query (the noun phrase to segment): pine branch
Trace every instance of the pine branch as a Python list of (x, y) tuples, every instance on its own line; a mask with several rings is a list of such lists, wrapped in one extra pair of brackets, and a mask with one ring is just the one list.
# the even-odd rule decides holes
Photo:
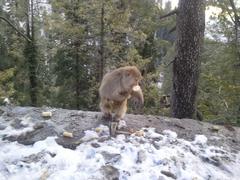
[(175, 31), (176, 31), (176, 25), (170, 29), (168, 33), (170, 34), (171, 33)]
[(0, 19), (1, 19), (6, 22), (18, 33), (23, 37), (29, 42), (31, 42), (31, 39), (30, 39), (23, 33), (18, 29), (7, 19), (1, 16), (0, 15)]
[(233, 0), (229, 0), (233, 11), (234, 13), (235, 19), (236, 23), (235, 21), (236, 24), (240, 24), (240, 18), (237, 12), (237, 10)]
[(175, 58), (168, 63), (169, 64), (164, 64), (165, 68), (172, 64), (175, 60), (177, 58)]
[(170, 16), (177, 14), (177, 9), (176, 9), (172, 11), (167, 14), (164, 15), (159, 17), (159, 19), (163, 19)]

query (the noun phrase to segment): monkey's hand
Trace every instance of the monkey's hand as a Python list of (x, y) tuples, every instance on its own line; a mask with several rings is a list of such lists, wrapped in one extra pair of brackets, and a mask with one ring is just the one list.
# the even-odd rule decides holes
[(138, 85), (134, 86), (133, 86), (132, 90), (136, 92), (137, 91), (141, 91), (141, 87)]
[(137, 104), (143, 105), (144, 103), (144, 99), (141, 87), (138, 85), (136, 86), (134, 86), (131, 93), (131, 97), (132, 97), (136, 105)]

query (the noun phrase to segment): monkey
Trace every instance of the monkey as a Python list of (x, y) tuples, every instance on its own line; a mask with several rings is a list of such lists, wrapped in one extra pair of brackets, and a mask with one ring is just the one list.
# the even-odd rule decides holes
[(112, 113), (115, 113), (113, 120), (114, 121), (119, 122), (125, 115), (127, 111), (127, 102), (129, 98), (134, 97), (142, 106), (144, 102), (144, 100), (143, 93), (141, 87), (140, 89), (139, 83), (143, 78), (140, 72), (136, 66), (124, 66), (126, 67), (121, 67), (110, 72), (104, 75), (99, 89), (100, 101), (100, 108), (102, 113), (103, 111), (103, 118), (105, 119), (112, 120)]

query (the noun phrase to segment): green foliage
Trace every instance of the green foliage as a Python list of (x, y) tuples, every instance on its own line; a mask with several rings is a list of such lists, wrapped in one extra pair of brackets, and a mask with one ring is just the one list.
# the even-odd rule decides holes
[[(209, 25), (208, 31), (211, 32), (212, 36), (215, 40), (205, 40), (205, 46), (204, 51), (202, 57), (202, 72), (200, 80), (200, 88), (199, 95), (198, 108), (201, 112), (206, 120), (217, 122), (228, 123), (240, 125), (240, 108), (239, 104), (240, 100), (240, 83), (239, 76), (240, 78), (239, 63), (240, 58), (239, 53), (239, 39), (237, 39), (236, 26), (239, 29), (236, 25), (235, 16), (233, 8), (229, 1), (224, 0), (222, 1), (208, 1), (209, 5), (219, 9), (219, 14), (214, 14), (211, 18), (214, 23), (210, 26)], [(239, 6), (234, 0), (236, 8), (236, 13), (239, 14), (240, 10)]]
[(14, 86), (13, 83), (14, 71), (16, 70), (13, 68), (8, 68), (10, 69), (6, 69), (2, 71), (0, 71), (0, 96), (1, 98), (8, 97), (12, 97), (15, 92)]
[[(0, 64), (0, 68), (5, 71), (7, 69), (14, 68), (13, 77), (8, 80), (8, 85), (12, 84), (13, 90), (11, 94), (17, 105), (30, 105), (29, 86), (29, 78), (28, 66), (29, 60), (33, 56), (38, 63), (36, 71), (37, 75), (38, 93), (38, 105), (46, 105), (65, 108), (91, 110), (98, 110), (98, 88), (100, 83), (98, 78), (101, 44), (102, 43), (104, 52), (103, 56), (104, 60), (104, 73), (119, 66), (132, 65), (138, 66), (141, 70), (145, 70), (144, 80), (145, 88), (144, 87), (146, 105), (141, 113), (154, 113), (159, 114), (161, 93), (156, 85), (159, 78), (159, 72), (158, 67), (161, 62), (166, 50), (171, 44), (166, 40), (160, 39), (155, 37), (156, 31), (163, 26), (169, 29), (172, 19), (163, 22), (158, 21), (159, 14), (165, 13), (152, 1), (141, 0), (125, 1), (102, 1), (92, 0), (88, 1), (78, 0), (70, 1), (58, 0), (49, 1), (49, 4), (52, 8), (52, 12), (36, 8), (34, 15), (35, 39), (35, 46), (38, 50), (26, 46), (26, 41), (20, 37), (16, 35), (11, 27), (0, 28), (0, 34), (3, 39), (1, 47), (1, 56), (3, 60)], [(15, 26), (26, 34), (25, 27), (20, 26), (20, 22), (26, 22), (26, 17), (27, 3), (21, 0), (19, 1), (12, 1), (7, 6), (9, 18), (13, 17)], [(137, 112), (134, 108), (130, 108), (132, 113)], [(103, 22), (100, 20), (103, 12)], [(101, 30), (103, 24), (103, 33)]]
[[(4, 22), (0, 21), (0, 98), (7, 97), (12, 98), (17, 105), (30, 105), (29, 84), (29, 67), (26, 60), (33, 56), (38, 63), (36, 70), (38, 89), (38, 105), (45, 105), (72, 109), (93, 110), (99, 110), (98, 88), (100, 83), (98, 77), (100, 69), (101, 50), (104, 63), (104, 73), (120, 66), (131, 65), (137, 65), (144, 73), (144, 79), (142, 83), (145, 99), (144, 108), (137, 110), (134, 103), (130, 103), (129, 112), (134, 113), (156, 114), (169, 116), (169, 105), (162, 104), (162, 98), (166, 95), (171, 95), (172, 77), (172, 70), (171, 63), (175, 57), (174, 48), (175, 33), (168, 33), (175, 25), (176, 17), (169, 17), (163, 20), (159, 20), (159, 16), (165, 14), (170, 11), (171, 3), (167, 4), (166, 9), (158, 8), (154, 1), (140, 0), (105, 1), (93, 0), (88, 1), (78, 0), (71, 1), (59, 0), (53, 0), (48, 2), (52, 8), (52, 12), (39, 8), (34, 8), (35, 37), (34, 48), (26, 46), (26, 41)], [(210, 5), (221, 9), (220, 14), (212, 17), (213, 23), (207, 29), (215, 39), (205, 41), (202, 57), (201, 76), (199, 84), (198, 105), (198, 110), (203, 114), (204, 120), (213, 121), (221, 121), (240, 124), (240, 109), (239, 105), (240, 99), (239, 64), (238, 60), (237, 47), (235, 43), (234, 24), (229, 15), (234, 16), (229, 1), (209, 1)], [(22, 26), (22, 22), (26, 23), (26, 2), (22, 0), (18, 1), (9, 1), (7, 13), (0, 8), (0, 14), (11, 20), (16, 27), (26, 34), (26, 27)], [(159, 74), (163, 75), (164, 80), (162, 86), (158, 88), (158, 83), (162, 81)], [(220, 38), (224, 37), (224, 41)]]
[[(98, 110), (98, 92), (99, 82), (97, 82), (98, 62), (99, 64), (100, 39), (103, 35), (104, 61), (104, 73), (119, 66), (131, 65), (135, 65), (142, 69), (148, 64), (152, 63), (158, 55), (157, 48), (163, 45), (155, 39), (150, 41), (148, 37), (152, 37), (159, 25), (155, 20), (159, 15), (159, 10), (154, 3), (143, 0), (139, 1), (131, 1), (131, 3), (124, 1), (100, 1), (92, 0), (87, 3), (84, 1), (73, 2), (73, 4), (67, 1), (52, 1), (53, 12), (50, 18), (46, 16), (46, 32), (55, 40), (59, 40), (50, 45), (52, 53), (50, 59), (55, 77), (52, 100), (54, 106), (58, 106), (66, 108), (76, 108), (76, 98), (79, 100), (81, 109), (85, 109)], [(101, 34), (101, 18), (102, 8), (104, 8), (104, 21), (103, 34)], [(76, 66), (76, 56), (80, 57), (78, 66), (79, 72), (77, 75), (75, 70)], [(77, 78), (80, 83), (80, 95), (76, 94)], [(148, 7), (148, 11), (146, 11), (145, 7)], [(149, 52), (147, 56), (143, 54)], [(157, 98), (154, 100), (157, 102)]]
[[(156, 75), (152, 74), (149, 74), (146, 80), (146, 83), (144, 87), (144, 95), (145, 99), (144, 106), (144, 113), (147, 114), (153, 114), (158, 115), (169, 116), (169, 108), (167, 108), (161, 103), (161, 99), (164, 94), (161, 92), (156, 82), (154, 82), (148, 81), (150, 83), (147, 83), (147, 80), (149, 80), (156, 79)], [(155, 78), (153, 77), (150, 76), (155, 76)]]
[(240, 100), (240, 82), (238, 77), (240, 76), (239, 69), (235, 65), (235, 56), (232, 47), (225, 43), (219, 43), (212, 41), (206, 41), (205, 46), (205, 50), (202, 57), (202, 71), (200, 80), (199, 95), (198, 108), (203, 115), (206, 120), (211, 120), (216, 121), (220, 120), (224, 122), (239, 123), (240, 117), (240, 108), (239, 104)]

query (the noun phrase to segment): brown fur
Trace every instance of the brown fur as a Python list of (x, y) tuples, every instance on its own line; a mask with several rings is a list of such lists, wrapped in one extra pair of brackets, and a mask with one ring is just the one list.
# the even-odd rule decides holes
[(139, 84), (139, 82), (142, 78), (140, 71), (134, 66), (126, 66), (113, 70), (112, 72), (108, 73), (104, 76), (99, 89), (99, 93), (101, 100), (100, 104), (100, 108), (106, 118), (111, 118), (111, 115), (114, 111), (115, 115), (114, 119), (119, 120), (124, 117), (125, 114), (127, 110), (127, 101), (131, 96), (136, 98), (139, 102), (143, 104), (144, 100), (142, 90), (138, 91), (134, 91), (132, 90), (133, 86), (135, 86)]

